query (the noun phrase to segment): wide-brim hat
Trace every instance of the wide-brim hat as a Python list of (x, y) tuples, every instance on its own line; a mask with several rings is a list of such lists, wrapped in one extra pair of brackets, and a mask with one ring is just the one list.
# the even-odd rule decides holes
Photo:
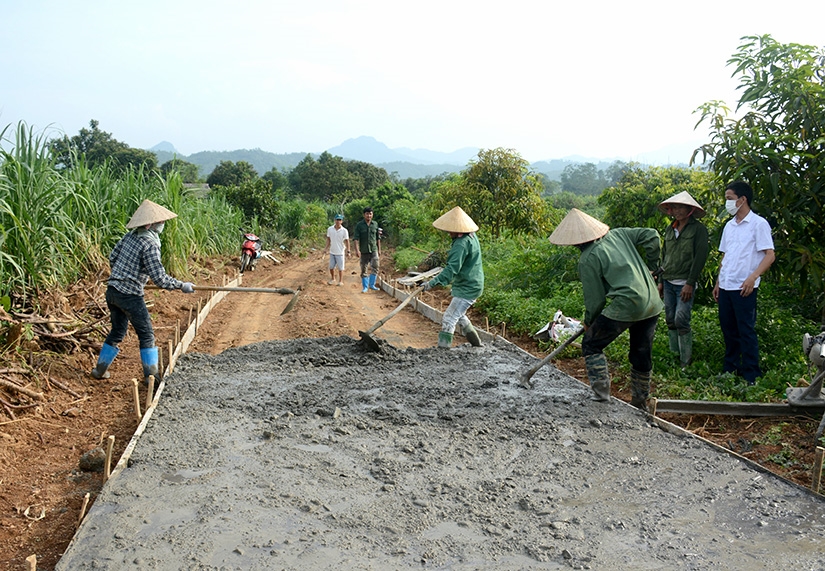
[(682, 191), (660, 203), (658, 207), (663, 213), (668, 214), (668, 205), (683, 205), (695, 208), (692, 214), (693, 218), (700, 218), (706, 215), (705, 211), (693, 197), (686, 191)]
[(432, 225), (437, 229), (448, 232), (461, 233), (468, 233), (475, 232), (480, 228), (458, 205), (433, 222)]
[(609, 226), (581, 211), (574, 207), (558, 225), (549, 238), (550, 242), (557, 245), (578, 245), (593, 241), (605, 235), (610, 230)]
[(132, 216), (126, 227), (128, 229), (138, 228), (146, 225), (163, 222), (177, 217), (177, 214), (147, 199), (143, 201)]

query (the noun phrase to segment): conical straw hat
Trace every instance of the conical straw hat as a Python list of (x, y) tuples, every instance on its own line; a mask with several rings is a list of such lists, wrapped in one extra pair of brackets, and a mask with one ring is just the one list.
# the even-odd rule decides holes
[(705, 211), (693, 197), (687, 192), (687, 191), (683, 191), (661, 202), (658, 207), (663, 213), (668, 214), (668, 205), (678, 204), (693, 207), (696, 209), (692, 215), (695, 218), (700, 218), (706, 215)]
[(144, 226), (149, 224), (153, 224), (166, 221), (177, 217), (177, 215), (169, 210), (147, 199), (142, 202), (129, 221), (126, 226), (127, 229), (131, 229)]
[(586, 243), (597, 239), (605, 235), (611, 229), (607, 225), (577, 209), (573, 208), (558, 225), (549, 238), (551, 243), (559, 245), (576, 245)]
[(432, 223), (434, 227), (440, 230), (457, 233), (467, 233), (476, 232), (479, 228), (477, 225), (460, 207), (456, 206)]

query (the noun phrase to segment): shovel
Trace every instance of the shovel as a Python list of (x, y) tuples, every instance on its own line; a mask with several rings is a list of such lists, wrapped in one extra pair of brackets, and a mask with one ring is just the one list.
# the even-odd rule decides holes
[(366, 331), (359, 331), (359, 334), (367, 349), (373, 352), (377, 352), (381, 350), (377, 340), (372, 335), (372, 333), (382, 326), (400, 311), (414, 298), (424, 290), (424, 286), (422, 285), (412, 291), (410, 295), (386, 316), (376, 323)]
[(533, 388), (532, 376), (542, 367), (549, 362), (555, 357), (572, 342), (584, 333), (584, 327), (582, 327), (569, 337), (563, 342), (540, 362), (527, 371), (521, 374), (519, 381), (520, 386), (530, 389)]

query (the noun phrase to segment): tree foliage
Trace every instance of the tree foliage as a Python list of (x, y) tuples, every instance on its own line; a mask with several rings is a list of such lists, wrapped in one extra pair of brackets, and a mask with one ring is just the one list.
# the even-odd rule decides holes
[(621, 161), (615, 161), (603, 170), (593, 163), (576, 163), (565, 166), (560, 176), (561, 182), (561, 191), (587, 196), (597, 196), (606, 188), (617, 183), (628, 169), (632, 168), (633, 163), (625, 163)]
[(390, 180), (386, 170), (361, 161), (346, 161), (341, 157), (325, 152), (319, 156), (317, 161), (309, 154), (288, 174), (289, 185), (295, 194), (307, 200), (321, 200), (334, 203), (344, 203), (355, 199), (364, 198), (369, 191), (382, 185)]
[[(611, 227), (641, 227), (664, 228), (667, 224), (666, 216), (657, 208), (660, 202), (680, 192), (687, 191), (694, 197), (707, 193), (707, 189), (713, 185), (713, 175), (694, 168), (674, 167), (643, 167), (635, 165), (627, 170), (615, 186), (605, 189), (597, 200), (605, 209), (603, 221)], [(707, 211), (711, 211), (709, 204), (699, 202)], [(713, 204), (719, 205), (720, 197), (714, 197)]]
[(242, 211), (246, 220), (257, 219), (262, 226), (276, 227), (280, 214), (280, 206), (275, 194), (272, 190), (271, 183), (261, 178), (246, 180), (237, 185), (217, 187), (219, 193), (225, 198), (226, 202)]
[(737, 51), (727, 63), (736, 67), (733, 76), (738, 76), (742, 95), (735, 110), (744, 112), (740, 118), (732, 118), (723, 101), (710, 101), (696, 110), (702, 115), (699, 124), (707, 123), (712, 140), (694, 153), (694, 161), (699, 155), (707, 159), (721, 186), (736, 179), (747, 180), (755, 190), (754, 209), (771, 222), (778, 256), (773, 271), (802, 285), (803, 290), (821, 292), (825, 283), (825, 217), (822, 210), (825, 192), (825, 50), (813, 46), (777, 43), (770, 35), (744, 37)]
[(257, 173), (254, 168), (250, 163), (243, 161), (234, 162), (230, 161), (221, 161), (207, 178), (206, 182), (211, 187), (223, 186), (221, 187), (239, 186), (245, 182), (253, 181), (259, 178)]
[(435, 211), (444, 212), (456, 206), (461, 206), (473, 220), (497, 239), (505, 229), (518, 233), (537, 235), (547, 231), (556, 220), (551, 219), (551, 209), (541, 197), (543, 187), (538, 175), (529, 170), (529, 163), (513, 150), (498, 148), (490, 150), (481, 150), (459, 177), (454, 177), (433, 186), (435, 194), (430, 197), (431, 206)]
[(176, 158), (162, 164), (159, 169), (162, 175), (165, 177), (171, 172), (177, 172), (184, 183), (195, 183), (200, 181), (199, 166), (181, 159)]
[(100, 130), (98, 120), (90, 120), (89, 129), (83, 128), (73, 137), (64, 136), (50, 141), (48, 145), (52, 157), (58, 168), (67, 169), (73, 169), (79, 160), (85, 160), (86, 166), (93, 168), (109, 162), (116, 170), (122, 172), (129, 168), (153, 169), (157, 167), (157, 158), (155, 154), (142, 149), (135, 149), (124, 143), (117, 140), (110, 133)]

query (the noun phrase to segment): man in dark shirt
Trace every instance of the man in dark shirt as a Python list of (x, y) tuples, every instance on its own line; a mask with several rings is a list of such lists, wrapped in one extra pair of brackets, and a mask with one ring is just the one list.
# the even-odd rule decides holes
[[(370, 206), (363, 209), (363, 219), (357, 223), (353, 232), (352, 239), (356, 248), (360, 253), (360, 264), (362, 287), (362, 293), (367, 293), (370, 289), (377, 290), (376, 281), (379, 270), (380, 244), (380, 235), (378, 223), (373, 220), (373, 210)], [(368, 266), (371, 270), (368, 276)]]

